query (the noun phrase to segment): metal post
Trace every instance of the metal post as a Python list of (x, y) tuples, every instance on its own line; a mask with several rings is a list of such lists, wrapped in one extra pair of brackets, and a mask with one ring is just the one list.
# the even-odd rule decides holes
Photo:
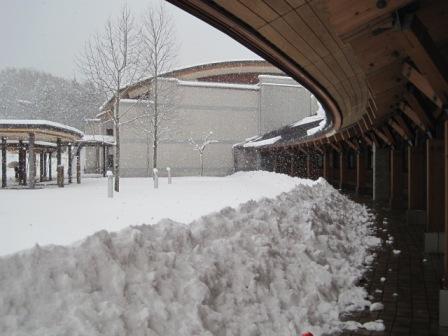
[(33, 133), (29, 133), (28, 155), (29, 157), (29, 188), (34, 189), (32, 188), (35, 188), (36, 162), (35, 149), (34, 147), (35, 139), (35, 134)]
[(153, 174), (154, 188), (157, 189), (158, 187), (158, 169), (156, 168), (153, 169)]
[(108, 179), (108, 198), (113, 198), (113, 175), (112, 171), (108, 170), (106, 174), (106, 175)]
[(2, 139), (2, 188), (6, 188), (7, 184), (7, 146), (6, 139), (4, 136)]
[(168, 167), (165, 169), (167, 170), (168, 180), (168, 184), (172, 184), (171, 169), (172, 168)]
[(72, 183), (72, 147), (70, 143), (67, 148), (68, 148), (68, 182), (69, 184)]

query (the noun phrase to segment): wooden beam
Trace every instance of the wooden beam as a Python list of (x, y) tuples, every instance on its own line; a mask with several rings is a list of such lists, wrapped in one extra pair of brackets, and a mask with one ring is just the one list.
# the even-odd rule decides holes
[(403, 32), (409, 43), (407, 45), (406, 52), (411, 58), (414, 64), (416, 64), (423, 76), (429, 81), (437, 96), (446, 101), (447, 96), (448, 98), (448, 65), (442, 55), (440, 54), (439, 49), (435, 44), (430, 35), (427, 29), (418, 16), (414, 16), (408, 29), (405, 29)]
[(348, 144), (347, 145), (355, 151), (358, 151), (359, 149), (359, 145), (351, 141), (351, 139), (347, 139), (343, 141)]
[(406, 79), (410, 82), (434, 103), (438, 107), (441, 109), (443, 106), (443, 102), (442, 100), (435, 91), (426, 77), (419, 72), (410, 64), (406, 62), (403, 66), (402, 73)]
[(342, 147), (337, 143), (329, 142), (331, 143), (329, 143), (332, 148), (338, 152), (341, 152), (342, 151)]
[(387, 125), (384, 125), (382, 128), (383, 133), (384, 133), (391, 143), (393, 145), (395, 145), (395, 140)]
[(394, 116), (395, 121), (398, 123), (408, 137), (408, 138), (412, 140), (414, 137), (414, 135), (412, 131), (408, 126), (404, 119), (403, 118), (400, 114), (398, 114)]
[(369, 138), (368, 134), (365, 134), (365, 132), (362, 136), (363, 141), (369, 146), (372, 147), (373, 145), (373, 141)]
[(392, 144), (387, 136), (380, 130), (377, 128), (375, 128), (373, 129), (376, 135), (387, 144), (387, 145), (392, 146)]
[(388, 120), (388, 124), (406, 141), (410, 141), (410, 139), (409, 137), (400, 125), (392, 118)]

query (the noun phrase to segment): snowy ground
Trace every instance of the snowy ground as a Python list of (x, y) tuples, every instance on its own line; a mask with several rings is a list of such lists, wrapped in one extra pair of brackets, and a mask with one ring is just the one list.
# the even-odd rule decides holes
[[(259, 197), (264, 193), (272, 197), (284, 189), (288, 191), (274, 198), (250, 201), (236, 208), (228, 207), (187, 224), (162, 219), (158, 224), (133, 226), (116, 233), (101, 231), (71, 246), (36, 247), (30, 250), (0, 258), (0, 334), (9, 335), (288, 335), (298, 335), (309, 330), (315, 335), (330, 334), (349, 328), (382, 329), (382, 323), (373, 321), (362, 325), (355, 322), (340, 322), (340, 316), (347, 312), (371, 306), (365, 290), (355, 284), (373, 260), (371, 249), (379, 245), (381, 240), (372, 236), (372, 216), (365, 207), (351, 201), (322, 180), (312, 182), (269, 173), (248, 173), (222, 179), (213, 179), (199, 188), (196, 179), (179, 180), (177, 192), (170, 192), (167, 186), (158, 191), (162, 206), (151, 208), (155, 222), (159, 217), (189, 218), (226, 205), (234, 205), (246, 199)], [(154, 192), (140, 180), (128, 180), (128, 193), (140, 191), (142, 200), (137, 204), (123, 204), (124, 200), (136, 199), (124, 193), (113, 201), (113, 212), (127, 216), (130, 224), (153, 220), (141, 216)], [(53, 200), (60, 198), (70, 199), (72, 207), (95, 200), (107, 209), (103, 191), (94, 194), (95, 186), (78, 188), (90, 188), (92, 195), (81, 192), (87, 199), (81, 200), (67, 194), (77, 192), (76, 188), (64, 190), (62, 196), (53, 196)], [(55, 220), (54, 214), (46, 217), (60, 226), (67, 224), (67, 219)], [(43, 191), (57, 195), (59, 190)], [(16, 191), (30, 194), (38, 191)], [(115, 224), (118, 228), (123, 223), (118, 220)], [(114, 217), (104, 214), (112, 222)], [(201, 205), (199, 210), (189, 209)], [(172, 196), (181, 191), (182, 196)]]
[(81, 185), (71, 184), (62, 189), (54, 187), (34, 190), (0, 190), (0, 256), (33, 247), (36, 243), (40, 245), (55, 244), (66, 244), (74, 242), (103, 229), (114, 231), (133, 225), (157, 223), (163, 217), (187, 223), (201, 216), (228, 206), (236, 206), (251, 199), (259, 199), (263, 197), (274, 197), (283, 192), (292, 189), (300, 180), (291, 178), (284, 175), (259, 172), (253, 173), (236, 174), (228, 177), (190, 177), (174, 178), (171, 186), (164, 177), (159, 180), (160, 189), (154, 190), (151, 178), (121, 178), (121, 193), (116, 193), (113, 199), (107, 199), (107, 180), (103, 178), (84, 178)]

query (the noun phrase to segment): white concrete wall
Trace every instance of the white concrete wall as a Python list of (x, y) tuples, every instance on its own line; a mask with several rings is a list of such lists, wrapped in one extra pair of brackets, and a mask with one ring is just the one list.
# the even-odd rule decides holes
[[(199, 153), (193, 149), (190, 139), (200, 142), (202, 137), (211, 131), (214, 135), (210, 138), (218, 142), (207, 146), (204, 158), (204, 174), (209, 175), (225, 175), (233, 172), (234, 168), (232, 145), (253, 136), (273, 130), (308, 116), (318, 108), (310, 102), (310, 93), (290, 78), (275, 76), (260, 76), (260, 83), (256, 85), (225, 85), (170, 80), (166, 85), (169, 96), (173, 97), (175, 107), (170, 112), (175, 115), (169, 123), (169, 131), (163, 136), (159, 145), (158, 157), (158, 165), (161, 176), (165, 174), (165, 167), (170, 165), (174, 176), (187, 175), (198, 175), (200, 171)], [(126, 100), (121, 102), (120, 109), (126, 112), (121, 122), (125, 122), (121, 129), (121, 176), (148, 176), (152, 170), (152, 137), (142, 129), (142, 120), (130, 123), (126, 123), (144, 113), (147, 104)], [(110, 126), (104, 123), (103, 132)]]

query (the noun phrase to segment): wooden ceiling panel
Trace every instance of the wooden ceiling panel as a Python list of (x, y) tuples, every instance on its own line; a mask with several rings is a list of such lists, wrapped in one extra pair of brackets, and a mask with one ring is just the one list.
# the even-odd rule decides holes
[(386, 6), (381, 9), (377, 8), (376, 1), (370, 0), (359, 0), (355, 1), (351, 0), (338, 0), (336, 1), (327, 1), (328, 9), (330, 13), (330, 22), (339, 35), (343, 36), (352, 33), (372, 21), (382, 17), (389, 16), (391, 12), (412, 2), (412, 0), (388, 0)]
[(264, 0), (264, 2), (272, 8), (280, 15), (284, 15), (292, 10), (294, 10), (293, 9), (286, 0)]
[(230, 12), (239, 13), (242, 20), (251, 26), (257, 29), (265, 25), (266, 21), (252, 11), (248, 9), (245, 5), (237, 1), (216, 0), (216, 3)]
[(274, 20), (279, 17), (278, 13), (274, 11), (271, 7), (266, 4), (265, 2), (257, 0), (238, 0), (241, 4), (249, 8), (266, 22), (268, 23)]

